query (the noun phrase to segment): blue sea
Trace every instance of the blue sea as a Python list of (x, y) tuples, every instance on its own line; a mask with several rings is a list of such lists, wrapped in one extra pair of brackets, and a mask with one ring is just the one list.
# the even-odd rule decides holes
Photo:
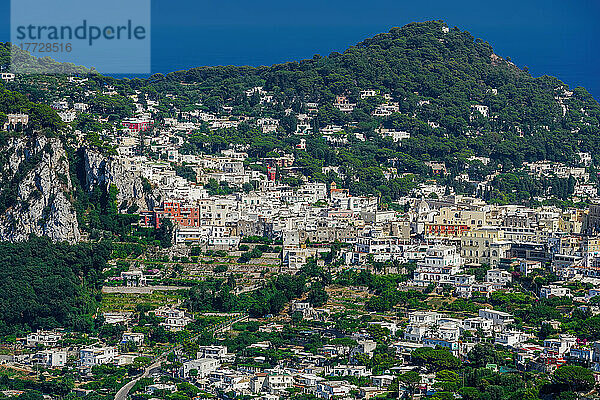
[[(509, 57), (520, 67), (527, 66), (534, 76), (547, 75), (556, 76), (571, 87), (582, 86), (600, 100), (600, 53), (598, 43), (600, 35), (600, 0), (551, 1), (547, 0), (487, 2), (479, 1), (411, 1), (393, 0), (347, 1), (331, 0), (325, 1), (307, 0), (292, 2), (258, 0), (254, 1), (226, 0), (215, 1), (181, 0), (152, 0), (151, 39), (151, 71), (163, 73), (206, 65), (266, 65), (308, 58), (316, 54), (326, 55), (333, 51), (341, 51), (365, 38), (414, 21), (443, 20), (451, 27), (455, 26), (489, 42), (500, 56)], [(10, 40), (9, 0), (0, 0), (0, 41)]]

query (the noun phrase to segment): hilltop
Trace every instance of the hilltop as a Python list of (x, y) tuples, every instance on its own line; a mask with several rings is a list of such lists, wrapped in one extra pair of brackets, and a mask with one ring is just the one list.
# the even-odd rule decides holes
[[(526, 161), (546, 160), (577, 163), (577, 152), (598, 153), (600, 106), (584, 88), (572, 88), (551, 76), (532, 77), (526, 69), (519, 69), (508, 58), (504, 59), (495, 54), (490, 44), (456, 28), (449, 29), (441, 20), (407, 25), (365, 40), (341, 53), (267, 67), (204, 67), (152, 76), (145, 84), (160, 93), (172, 93), (187, 99), (188, 104), (199, 103), (212, 112), (219, 112), (225, 104), (243, 115), (266, 115), (283, 118), (285, 109), (290, 108), (297, 112), (306, 112), (306, 103), (318, 103), (318, 113), (313, 122), (315, 131), (333, 125), (343, 126), (346, 131), (365, 134), (367, 143), (353, 143), (345, 149), (351, 157), (340, 157), (340, 151), (331, 152), (312, 143), (305, 156), (308, 166), (341, 164), (356, 177), (346, 182), (358, 192), (377, 193), (372, 188), (384, 184), (377, 169), (382, 163), (390, 165), (390, 158), (402, 172), (425, 173), (422, 161), (444, 161), (452, 173), (457, 174), (469, 167), (467, 160), (474, 156), (489, 157), (493, 166), (501, 165), (503, 171), (510, 172)], [(271, 107), (244, 93), (254, 86), (272, 94), (278, 105)], [(381, 129), (410, 132), (410, 138), (399, 143), (378, 139)], [(351, 112), (343, 112), (334, 106), (337, 96), (343, 96), (354, 106)], [(379, 106), (392, 103), (396, 106), (389, 115), (372, 115)], [(223, 133), (228, 143), (249, 142), (238, 134)], [(271, 135), (280, 138), (273, 147), (286, 147), (285, 135)], [(373, 89), (377, 96), (361, 98), (360, 92)], [(295, 120), (284, 126), (285, 133), (292, 134)], [(310, 175), (317, 176), (319, 167), (311, 168)], [(358, 187), (355, 181), (368, 182)]]
[[(431, 171), (426, 162), (445, 162), (449, 183), (458, 191), (473, 192), (472, 184), (456, 182), (456, 176), (466, 172), (470, 178), (485, 176), (496, 170), (507, 173), (516, 172), (523, 163), (544, 160), (576, 165), (579, 152), (590, 152), (597, 163), (600, 132), (600, 106), (584, 88), (571, 88), (556, 78), (547, 76), (535, 78), (512, 62), (495, 54), (491, 45), (455, 27), (449, 29), (442, 20), (408, 24), (365, 40), (343, 52), (265, 67), (226, 66), (204, 67), (130, 80), (91, 75), (86, 85), (75, 90), (58, 77), (34, 77), (13, 85), (10, 89), (26, 94), (30, 100), (47, 103), (67, 97), (82, 100), (81, 90), (92, 90), (100, 94), (91, 100), (91, 113), (107, 114), (109, 119), (115, 121), (134, 114), (130, 96), (138, 93), (160, 103), (157, 122), (193, 109), (238, 121), (247, 120), (233, 128), (202, 128), (186, 139), (182, 151), (189, 153), (221, 151), (231, 144), (249, 146), (251, 156), (261, 158), (274, 151), (281, 153), (293, 152), (302, 173), (311, 179), (330, 182), (335, 179), (356, 194), (378, 194), (391, 201), (407, 193), (411, 186), (405, 179), (385, 179), (384, 171), (393, 166), (398, 172), (427, 176)], [(349, 143), (336, 147), (318, 133), (336, 126), (350, 134)], [(99, 125), (80, 117), (74, 127), (89, 132), (97, 145)], [(276, 130), (264, 132), (250, 121), (257, 118), (273, 118), (279, 122)], [(306, 149), (299, 150), (298, 125), (310, 124)], [(536, 182), (525, 181), (519, 190), (533, 197), (541, 190)], [(344, 173), (335, 178), (323, 172), (323, 167), (339, 166)], [(389, 132), (410, 136), (398, 141)], [(487, 164), (472, 161), (474, 157), (489, 159)], [(494, 195), (489, 193), (485, 199), (494, 200)], [(309, 115), (310, 122), (298, 118)]]

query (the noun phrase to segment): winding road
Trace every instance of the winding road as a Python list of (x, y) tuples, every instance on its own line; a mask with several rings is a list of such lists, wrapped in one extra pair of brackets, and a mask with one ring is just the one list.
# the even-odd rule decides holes
[[(162, 362), (166, 359), (168, 354), (174, 351), (180, 350), (183, 344), (179, 344), (165, 351), (155, 358), (151, 364), (139, 375), (122, 387), (116, 394), (114, 398), (116, 400), (127, 400), (127, 399), (132, 388), (140, 379), (149, 377), (154, 370), (159, 370)], [(232, 325), (238, 322), (241, 322), (248, 319), (248, 315), (241, 315), (240, 317), (222, 325), (218, 326), (213, 329), (213, 335), (216, 333), (220, 333), (231, 328)], [(201, 334), (198, 334), (190, 338), (191, 341), (195, 339)]]

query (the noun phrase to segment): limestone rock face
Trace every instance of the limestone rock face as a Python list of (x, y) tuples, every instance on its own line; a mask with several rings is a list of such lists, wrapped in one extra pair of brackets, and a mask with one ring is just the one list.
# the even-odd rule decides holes
[(0, 215), (0, 240), (17, 241), (27, 240), (30, 235), (47, 236), (55, 241), (67, 241), (73, 243), (79, 241), (81, 237), (75, 210), (71, 202), (73, 187), (70, 179), (68, 158), (60, 139), (42, 136), (9, 138), (6, 144), (0, 150), (0, 174), (0, 188), (3, 192), (3, 199), (8, 199), (8, 208), (3, 209)]
[(103, 154), (95, 150), (81, 147), (78, 153), (82, 155), (82, 162), (73, 166), (69, 166), (69, 158), (60, 139), (40, 135), (8, 138), (0, 147), (0, 241), (23, 241), (28, 239), (31, 234), (48, 237), (54, 241), (66, 241), (74, 243), (82, 239), (81, 233), (74, 204), (74, 188), (70, 173), (70, 167), (76, 168), (84, 190), (90, 192), (97, 188), (107, 190), (112, 184), (118, 189), (117, 204), (120, 212), (154, 209), (157, 199), (146, 185), (145, 193), (143, 180), (140, 173), (129, 168), (127, 159)]
[(152, 209), (156, 201), (151, 193), (145, 193), (141, 175), (137, 172), (132, 171), (127, 168), (125, 164), (126, 160), (115, 156), (107, 156), (93, 150), (85, 149), (84, 153), (85, 173), (86, 178), (85, 189), (91, 191), (98, 186), (105, 189), (114, 184), (118, 190), (117, 199), (117, 205), (122, 213), (127, 210), (130, 206), (137, 205), (139, 210), (145, 210)]

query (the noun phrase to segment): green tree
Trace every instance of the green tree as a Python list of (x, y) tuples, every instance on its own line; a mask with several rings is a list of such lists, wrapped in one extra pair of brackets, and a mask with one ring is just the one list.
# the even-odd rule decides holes
[(407, 389), (412, 399), (413, 398), (418, 385), (421, 381), (421, 377), (419, 373), (415, 371), (408, 371), (408, 372), (401, 374), (397, 377), (399, 384)]
[(456, 392), (460, 386), (461, 380), (460, 376), (456, 372), (448, 370), (441, 370), (436, 373), (436, 387), (441, 389), (446, 392)]
[(44, 398), (43, 394), (41, 392), (33, 390), (28, 390), (18, 396), (18, 399), (23, 400), (43, 400)]
[(316, 307), (320, 307), (326, 304), (329, 297), (328, 293), (325, 290), (320, 282), (315, 282), (311, 285), (311, 289), (308, 296), (308, 301), (312, 306)]
[(441, 392), (437, 392), (430, 398), (433, 400), (454, 400), (455, 398), (453, 394), (453, 393), (447, 391), (443, 391)]
[(487, 344), (476, 344), (467, 355), (468, 359), (472, 364), (475, 368), (484, 367), (488, 364), (497, 364), (501, 362), (502, 358), (495, 349), (491, 345)]
[(442, 348), (436, 348), (424, 347), (416, 349), (411, 353), (411, 357), (414, 362), (418, 364), (423, 365), (434, 371), (451, 370), (459, 368), (461, 364), (459, 359), (452, 355), (449, 350)]
[(170, 220), (165, 218), (166, 219), (161, 220), (160, 226), (157, 232), (157, 238), (159, 241), (162, 248), (167, 248), (172, 246), (173, 230), (173, 224)]
[(559, 386), (563, 391), (567, 390), (577, 392), (589, 391), (594, 387), (595, 381), (593, 373), (588, 369), (580, 366), (570, 365), (565, 365), (558, 368), (554, 373), (552, 377), (553, 382)]
[(300, 311), (296, 311), (292, 314), (291, 319), (291, 321), (294, 326), (298, 326), (303, 320), (303, 313)]

